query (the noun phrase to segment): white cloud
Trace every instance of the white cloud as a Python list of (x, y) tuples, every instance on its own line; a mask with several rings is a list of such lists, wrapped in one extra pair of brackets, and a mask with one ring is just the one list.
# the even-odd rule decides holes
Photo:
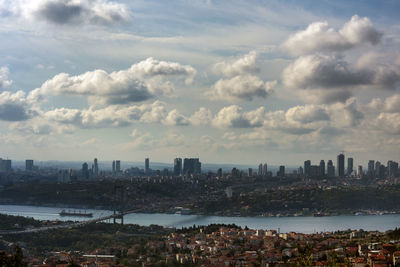
[(25, 94), (22, 90), (15, 93), (12, 93), (8, 91), (5, 91), (0, 94), (0, 120), (9, 121), (23, 121), (28, 119), (35, 115), (35, 112), (29, 109)]
[(230, 105), (232, 106), (222, 108), (215, 116), (212, 122), (213, 125), (219, 128), (244, 128), (261, 127), (264, 122), (265, 111), (263, 107), (261, 107), (255, 110), (247, 112), (244, 112), (240, 106), (234, 105)]
[(16, 0), (10, 7), (9, 13), (10, 12), (28, 19), (39, 20), (54, 24), (64, 25), (69, 24), (98, 24), (102, 25), (113, 24), (128, 21), (131, 16), (130, 12), (125, 5), (114, 1), (100, 0)]
[(174, 126), (185, 126), (189, 125), (189, 121), (186, 117), (181, 114), (175, 109), (173, 109), (173, 110), (169, 112), (164, 121), (164, 124)]
[(258, 97), (265, 98), (272, 92), (272, 88), (276, 87), (277, 81), (270, 82), (266, 82), (262, 81), (259, 77), (252, 75), (239, 75), (229, 79), (221, 79), (214, 85), (212, 90), (207, 92), (206, 95), (210, 96), (213, 99), (218, 99), (236, 101), (245, 100), (250, 101)]
[(158, 95), (167, 94), (171, 94), (174, 89), (172, 83), (164, 79), (175, 76), (186, 78), (187, 83), (191, 81), (196, 73), (195, 69), (190, 66), (173, 62), (159, 61), (151, 58), (145, 60), (133, 65), (129, 69), (108, 73), (103, 70), (94, 70), (80, 75), (74, 76), (64, 73), (59, 74), (44, 83), (41, 87), (34, 90), (30, 93), (29, 98), (32, 101), (38, 101), (44, 98), (47, 94), (54, 95), (66, 94), (87, 96), (92, 104), (124, 104), (143, 101), (150, 99)]
[(256, 51), (252, 51), (240, 58), (233, 61), (225, 61), (217, 63), (213, 66), (214, 72), (219, 73), (217, 74), (222, 74), (225, 76), (230, 77), (238, 75), (241, 75), (245, 73), (253, 73), (258, 71), (256, 64), (257, 55)]
[(383, 89), (394, 90), (400, 83), (400, 67), (389, 62), (377, 62), (374, 64), (369, 64), (361, 65), (365, 60), (360, 61), (353, 65), (340, 58), (334, 56), (315, 55), (301, 56), (283, 70), (282, 79), (284, 85), (293, 89), (301, 89), (305, 91), (299, 93), (306, 101), (310, 101), (314, 103), (330, 103), (339, 101), (344, 102), (352, 96), (352, 89), (366, 87), (377, 89)]
[(383, 102), (381, 99), (377, 98), (372, 99), (368, 106), (376, 110), (381, 111), (381, 110), (386, 112), (393, 113), (400, 113), (400, 96), (399, 94), (395, 94), (389, 97), (387, 97)]
[(289, 109), (288, 110), (285, 115), (287, 120), (290, 121), (294, 122), (298, 122), (306, 124), (317, 121), (329, 121), (330, 117), (327, 112), (325, 108), (313, 105), (307, 105), (303, 106), (296, 106)]
[(9, 86), (12, 84), (12, 80), (9, 80), (8, 75), (9, 77), (9, 69), (6, 67), (0, 67), (0, 88), (8, 87)]
[(369, 43), (375, 45), (379, 43), (383, 34), (375, 28), (367, 17), (360, 18), (358, 15), (354, 15), (351, 20), (344, 24), (342, 28), (338, 31), (330, 27), (327, 22), (315, 22), (309, 25), (305, 30), (297, 32), (293, 35), (283, 44), (283, 48), (285, 49), (294, 55), (302, 55), (317, 52), (337, 52), (346, 50)]
[(192, 115), (189, 119), (192, 125), (200, 126), (203, 125), (207, 125), (211, 123), (212, 119), (212, 112), (208, 109), (204, 107), (202, 107)]

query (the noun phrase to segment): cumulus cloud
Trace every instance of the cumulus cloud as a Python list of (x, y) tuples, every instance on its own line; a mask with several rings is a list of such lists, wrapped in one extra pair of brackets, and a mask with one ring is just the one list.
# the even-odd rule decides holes
[(218, 80), (210, 91), (206, 92), (206, 95), (215, 100), (218, 99), (232, 101), (250, 101), (256, 98), (265, 98), (272, 92), (272, 88), (276, 86), (277, 81), (269, 82), (265, 82), (253, 73), (258, 71), (256, 64), (257, 53), (255, 51), (251, 51), (250, 53), (234, 61), (229, 62), (229, 61), (220, 62), (214, 65), (214, 71), (219, 74), (221, 74), (227, 78)]
[(59, 108), (43, 112), (43, 118), (47, 121), (70, 125), (81, 128), (100, 128), (123, 127), (129, 126), (135, 122), (152, 123), (159, 123), (170, 126), (185, 126), (190, 124), (189, 120), (175, 109), (168, 112), (164, 103), (156, 100), (154, 103), (148, 104), (125, 106), (127, 105), (113, 105), (102, 108), (75, 109)]
[(24, 91), (19, 91), (13, 94), (12, 92), (5, 91), (0, 94), (0, 120), (9, 121), (23, 121), (28, 119), (35, 115), (34, 111), (29, 110)]
[(382, 33), (375, 28), (367, 17), (360, 18), (358, 15), (354, 15), (351, 20), (345, 23), (342, 28), (337, 31), (331, 27), (327, 22), (315, 22), (311, 24), (304, 30), (300, 31), (289, 37), (289, 39), (283, 44), (283, 48), (294, 55), (302, 55), (317, 52), (338, 52), (343, 51), (368, 43), (375, 45), (379, 43), (382, 37)]
[(130, 20), (131, 15), (128, 9), (125, 5), (114, 1), (100, 0), (22, 0), (14, 2), (11, 8), (11, 12), (29, 19), (33, 19), (45, 21), (49, 23), (62, 25), (73, 24), (113, 24)]
[(396, 134), (396, 135), (400, 134), (400, 113), (391, 113), (383, 112), (378, 115), (378, 116), (373, 123), (376, 129), (377, 129), (386, 133), (392, 134)]
[(282, 77), (284, 85), (293, 88), (313, 89), (314, 88), (333, 88), (354, 86), (361, 85), (365, 85), (371, 83), (371, 77), (374, 72), (370, 71), (351, 68), (347, 62), (339, 58), (331, 56), (315, 55), (309, 55), (300, 57), (284, 69)]
[(289, 109), (286, 113), (286, 119), (290, 121), (303, 123), (305, 124), (317, 121), (329, 121), (330, 117), (327, 112), (325, 108), (316, 106), (314, 105), (306, 105), (304, 106), (296, 106)]
[(127, 103), (144, 101), (154, 97), (156, 95), (171, 94), (173, 90), (173, 86), (169, 81), (164, 79), (175, 77), (184, 77), (189, 83), (196, 74), (196, 70), (190, 66), (173, 62), (159, 61), (151, 58), (145, 60), (133, 65), (127, 70), (116, 71), (109, 73), (103, 70), (95, 70), (76, 76), (72, 76), (66, 73), (60, 73), (44, 83), (41, 87), (34, 90), (30, 93), (29, 97), (31, 101), (37, 101), (44, 98), (47, 94), (54, 95), (58, 95), (63, 94), (87, 96), (92, 103), (103, 104), (127, 104)]
[(329, 113), (332, 114), (331, 117), (334, 118), (334, 125), (341, 128), (344, 127), (354, 127), (360, 124), (364, 118), (364, 114), (360, 110), (360, 108), (355, 98), (354, 97), (349, 99), (344, 103), (338, 103), (328, 106), (327, 107)]
[(257, 55), (256, 51), (252, 51), (240, 58), (233, 61), (225, 61), (217, 63), (213, 66), (213, 69), (215, 73), (222, 74), (225, 76), (230, 77), (243, 74), (246, 73), (253, 73), (258, 71), (256, 64)]
[(399, 94), (395, 94), (391, 96), (382, 101), (381, 99), (377, 98), (372, 99), (368, 106), (376, 110), (383, 111), (390, 113), (400, 113), (400, 96)]
[(9, 73), (9, 69), (6, 67), (0, 67), (0, 88), (8, 87), (9, 86), (12, 84), (12, 80), (10, 80), (8, 79)]
[(164, 124), (174, 126), (185, 126), (189, 125), (189, 121), (186, 117), (181, 114), (175, 109), (171, 111), (170, 111), (164, 121)]
[(259, 77), (252, 75), (240, 75), (229, 79), (221, 79), (213, 86), (213, 90), (207, 92), (207, 95), (214, 99), (219, 99), (236, 101), (245, 100), (250, 101), (254, 98), (265, 98), (272, 92), (272, 88), (276, 87), (277, 81), (270, 82), (266, 82), (262, 81)]
[(230, 105), (232, 106), (222, 108), (215, 116), (212, 122), (213, 125), (219, 128), (244, 128), (261, 127), (264, 121), (265, 111), (263, 107), (261, 107), (255, 110), (247, 112), (244, 112), (242, 108), (236, 105)]
[(289, 88), (306, 90), (304, 92), (300, 92), (301, 96), (306, 100), (318, 103), (329, 103), (339, 101), (344, 102), (352, 96), (351, 89), (363, 87), (373, 87), (379, 89), (383, 89), (394, 90), (400, 83), (400, 67), (394, 64), (387, 63), (385, 64), (381, 63), (361, 65), (359, 61), (357, 64), (352, 65), (342, 59), (335, 56), (315, 55), (301, 56), (284, 69), (282, 76), (282, 83)]
[(212, 119), (212, 112), (208, 109), (204, 107), (202, 107), (192, 115), (189, 119), (192, 125), (200, 126), (203, 125), (207, 125), (211, 123)]

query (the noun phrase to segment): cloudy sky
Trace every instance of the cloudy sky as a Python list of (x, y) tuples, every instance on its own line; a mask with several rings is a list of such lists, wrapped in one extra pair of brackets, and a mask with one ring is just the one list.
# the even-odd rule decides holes
[(201, 161), (210, 163), (279, 164), (301, 165), (304, 160), (334, 159), (341, 149), (354, 158), (357, 165), (373, 158), (384, 162), (390, 159), (400, 160), (400, 21), (398, 17), (400, 2), (393, 0), (371, 1), (303, 1), (175, 0), (171, 1), (153, 0), (0, 0), (0, 135), (1, 157), (15, 159), (33, 158), (37, 160), (90, 160), (95, 157), (104, 160), (142, 161), (146, 157), (158, 162), (172, 162), (174, 157), (200, 157)]

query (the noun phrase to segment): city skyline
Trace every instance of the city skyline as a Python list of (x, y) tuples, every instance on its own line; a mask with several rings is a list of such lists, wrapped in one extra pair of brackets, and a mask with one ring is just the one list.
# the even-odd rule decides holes
[(400, 26), (396, 10), (400, 10), (400, 3), (389, 1), (350, 2), (280, 1), (175, 1), (168, 3), (162, 1), (84, 0), (73, 2), (65, 0), (5, 1), (0, 2), (0, 36), (3, 41), (0, 47), (0, 144), (3, 158), (18, 159), (32, 158), (41, 161), (56, 159), (63, 161), (83, 161), (95, 158), (140, 161), (147, 157), (158, 162), (169, 162), (178, 155), (189, 158), (200, 158), (209, 163), (251, 164), (257, 166), (261, 161), (273, 165), (302, 165), (307, 158), (317, 166), (321, 159), (333, 161), (335, 166), (340, 150), (354, 159), (353, 170), (373, 159), (383, 162), (400, 160), (398, 150), (400, 143)]

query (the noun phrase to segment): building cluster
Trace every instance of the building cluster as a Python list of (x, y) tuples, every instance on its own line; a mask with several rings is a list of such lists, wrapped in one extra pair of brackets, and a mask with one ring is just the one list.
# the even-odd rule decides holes
[[(398, 266), (400, 260), (399, 241), (382, 242), (383, 234), (378, 232), (367, 232), (360, 230), (354, 231), (350, 230), (336, 233), (329, 232), (309, 234), (295, 233), (297, 232), (281, 233), (274, 230), (258, 230), (224, 227), (220, 227), (211, 232), (204, 228), (200, 228), (187, 232), (174, 232), (157, 240), (149, 240), (142, 245), (138, 244), (128, 247), (114, 247), (93, 251), (88, 255), (73, 255), (57, 252), (46, 257), (45, 262), (35, 256), (29, 256), (24, 259), (28, 266), (51, 266), (55, 263), (67, 263), (73, 261), (81, 266), (127, 266), (118, 262), (118, 257), (114, 256), (124, 254), (124, 263), (145, 266), (164, 266), (161, 264), (167, 264), (183, 266), (314, 266), (330, 266), (379, 267)], [(96, 254), (103, 251), (109, 255)]]

